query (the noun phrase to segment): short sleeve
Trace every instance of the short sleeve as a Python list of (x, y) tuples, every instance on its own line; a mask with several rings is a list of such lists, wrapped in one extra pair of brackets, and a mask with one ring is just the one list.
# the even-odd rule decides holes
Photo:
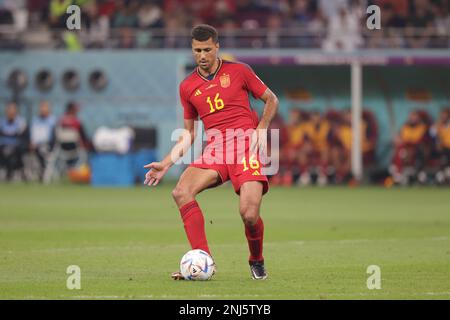
[(184, 111), (184, 119), (197, 119), (198, 115), (197, 111), (194, 106), (190, 103), (186, 94), (182, 87), (183, 86), (180, 86), (179, 91), (181, 103), (183, 107)]
[(255, 73), (250, 66), (244, 64), (243, 68), (243, 72), (245, 84), (248, 91), (252, 93), (253, 96), (257, 99), (258, 99), (263, 95), (267, 88), (267, 87), (264, 83)]

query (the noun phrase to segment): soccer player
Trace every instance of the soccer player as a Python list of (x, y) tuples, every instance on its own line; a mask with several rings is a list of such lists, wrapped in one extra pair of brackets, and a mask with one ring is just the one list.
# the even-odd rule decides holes
[(445, 109), (441, 111), (438, 121), (431, 127), (431, 131), (436, 143), (437, 151), (440, 161), (440, 169), (436, 176), (439, 183), (443, 183), (446, 179), (448, 184), (450, 181), (450, 109)]
[[(318, 179), (317, 181), (319, 185), (323, 185), (327, 183), (327, 171), (329, 164), (329, 144), (328, 142), (331, 129), (329, 121), (317, 111), (315, 111), (310, 113), (310, 119), (303, 124), (304, 139), (305, 141), (305, 147), (301, 150), (303, 154), (300, 158), (304, 169), (305, 165), (315, 167), (318, 174)], [(309, 167), (308, 170), (302, 172), (301, 178), (305, 175), (307, 178), (302, 181), (309, 181)]]
[(398, 135), (395, 139), (394, 142), (395, 149), (390, 170), (394, 180), (397, 183), (402, 184), (409, 181), (409, 177), (417, 174), (419, 179), (419, 174), (423, 171), (427, 156), (427, 149), (429, 129), (429, 125), (427, 124), (419, 111), (412, 111), (409, 115), (406, 123), (402, 126)]
[[(264, 150), (265, 146), (267, 129), (278, 108), (278, 100), (274, 93), (260, 80), (248, 65), (221, 60), (218, 56), (219, 45), (218, 33), (214, 27), (207, 25), (198, 25), (191, 30), (193, 56), (198, 67), (180, 84), (179, 90), (184, 113), (184, 128), (189, 134), (181, 137), (172, 150), (161, 162), (153, 162), (144, 167), (149, 169), (144, 183), (150, 186), (156, 186), (172, 165), (185, 154), (195, 139), (194, 121), (199, 117), (203, 122), (209, 142), (202, 155), (183, 172), (172, 194), (181, 214), (186, 234), (192, 249), (201, 249), (210, 253), (204, 227), (204, 218), (198, 203), (195, 199), (197, 194), (208, 188), (217, 186), (230, 180), (239, 198), (239, 211), (245, 227), (245, 233), (250, 251), (249, 262), (252, 278), (259, 280), (266, 279), (267, 275), (264, 265), (263, 250), (264, 223), (260, 216), (260, 208), (262, 197), (268, 190), (268, 181), (266, 176), (262, 174), (258, 150)], [(226, 133), (229, 129), (252, 130), (251, 144), (245, 144), (245, 153), (237, 156), (234, 152), (234, 162), (226, 161), (226, 154), (238, 150), (239, 146), (232, 148), (224, 143), (231, 138)], [(249, 100), (249, 93), (265, 102), (264, 112), (260, 121), (251, 108)], [(210, 133), (214, 131), (223, 133), (226, 137), (221, 141), (216, 141), (217, 135), (210, 140)], [(183, 278), (180, 272), (174, 272), (171, 278), (179, 280)], [(222, 161), (211, 161), (217, 155), (223, 155)], [(205, 152), (209, 147), (215, 147), (212, 152)], [(233, 141), (238, 139), (231, 137)]]

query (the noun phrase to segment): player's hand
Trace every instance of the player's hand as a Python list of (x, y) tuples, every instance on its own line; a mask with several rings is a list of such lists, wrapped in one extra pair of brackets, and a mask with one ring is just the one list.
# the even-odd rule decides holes
[(260, 155), (264, 155), (266, 151), (267, 147), (267, 129), (258, 129), (258, 128), (253, 132), (250, 146), (250, 150), (251, 154), (255, 154), (260, 153)]
[(161, 162), (152, 162), (152, 163), (145, 165), (144, 168), (150, 169), (146, 174), (144, 184), (148, 185), (149, 186), (156, 186), (162, 178), (166, 173), (169, 168), (170, 167), (163, 166)]

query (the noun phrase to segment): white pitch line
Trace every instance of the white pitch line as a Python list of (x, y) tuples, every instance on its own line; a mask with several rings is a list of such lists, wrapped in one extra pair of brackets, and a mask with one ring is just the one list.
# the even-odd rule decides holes
[(132, 296), (128, 296), (108, 295), (101, 295), (97, 296), (81, 295), (75, 296), (64, 295), (59, 297), (65, 298), (84, 299), (147, 299), (158, 298), (153, 295), (148, 295)]
[[(153, 248), (157, 248), (159, 249), (167, 247), (172, 248), (188, 248), (186, 244), (177, 243), (179, 244), (144, 244), (120, 246), (94, 246), (66, 248), (53, 248), (26, 250), (20, 250), (14, 251), (8, 250), (7, 253), (11, 254), (17, 252), (26, 252), (51, 253), (62, 252), (85, 251), (94, 251), (99, 250), (99, 251), (122, 250), (145, 250)], [(373, 242), (390, 242), (409, 241), (413, 240), (420, 241), (449, 241), (450, 237), (444, 236), (436, 236), (438, 237), (426, 238), (399, 238), (377, 239), (353, 239), (331, 240), (299, 240), (287, 241), (265, 242), (264, 246), (274, 246), (282, 244), (284, 245), (288, 244), (297, 245), (307, 245), (315, 243), (330, 243), (342, 245), (349, 244)], [(226, 244), (215, 244), (214, 247), (232, 247), (236, 246), (236, 243), (230, 243)]]
[[(334, 297), (357, 296), (369, 297), (372, 296), (389, 296), (394, 295), (409, 296), (450, 296), (450, 292), (433, 292), (415, 293), (393, 292), (352, 292), (348, 293), (306, 293), (301, 296), (307, 297), (310, 296), (324, 297)], [(108, 295), (81, 295), (75, 296), (65, 295), (61, 295), (60, 298), (89, 299), (186, 299), (187, 295), (142, 295), (130, 296)], [(197, 296), (191, 296), (189, 297), (204, 298), (245, 298), (277, 298), (273, 295), (243, 294), (214, 294), (210, 295), (206, 294), (202, 294)], [(29, 295), (26, 299), (33, 298), (37, 298)], [(294, 295), (291, 299), (295, 299)], [(37, 297), (41, 298), (45, 299), (45, 297)]]
[[(376, 292), (360, 292), (338, 293), (327, 293), (313, 292), (303, 293), (300, 297), (296, 299), (296, 296), (291, 296), (290, 300), (294, 300), (305, 299), (311, 296), (317, 296), (317, 299), (331, 297), (360, 296), (366, 297), (377, 296), (389, 296), (393, 295), (410, 296), (450, 296), (450, 292), (425, 292), (421, 293), (389, 292), (378, 291)], [(128, 296), (122, 295), (61, 295), (57, 298), (68, 299), (186, 299), (187, 295), (130, 295)], [(201, 299), (202, 298), (214, 298), (218, 299), (223, 298), (264, 298), (277, 299), (277, 297), (272, 295), (244, 294), (214, 294), (210, 295), (206, 294), (202, 294), (194, 297)], [(40, 296), (25, 296), (20, 299), (44, 299), (42, 300), (54, 299), (54, 297)], [(189, 298), (193, 298), (192, 294)], [(289, 296), (289, 293), (285, 294)]]

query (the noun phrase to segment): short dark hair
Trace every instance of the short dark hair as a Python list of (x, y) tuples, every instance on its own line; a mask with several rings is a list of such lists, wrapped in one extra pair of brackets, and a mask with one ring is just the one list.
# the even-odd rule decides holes
[(218, 43), (218, 31), (213, 27), (209, 25), (205, 24), (201, 24), (196, 26), (191, 30), (191, 36), (193, 40), (202, 41), (206, 41), (211, 38), (214, 43)]
[(7, 109), (11, 107), (12, 106), (17, 110), (18, 110), (18, 106), (16, 102), (13, 100), (9, 100), (5, 105), (5, 109)]
[(78, 104), (74, 101), (69, 101), (66, 105), (66, 113), (72, 113), (76, 111), (78, 106)]

